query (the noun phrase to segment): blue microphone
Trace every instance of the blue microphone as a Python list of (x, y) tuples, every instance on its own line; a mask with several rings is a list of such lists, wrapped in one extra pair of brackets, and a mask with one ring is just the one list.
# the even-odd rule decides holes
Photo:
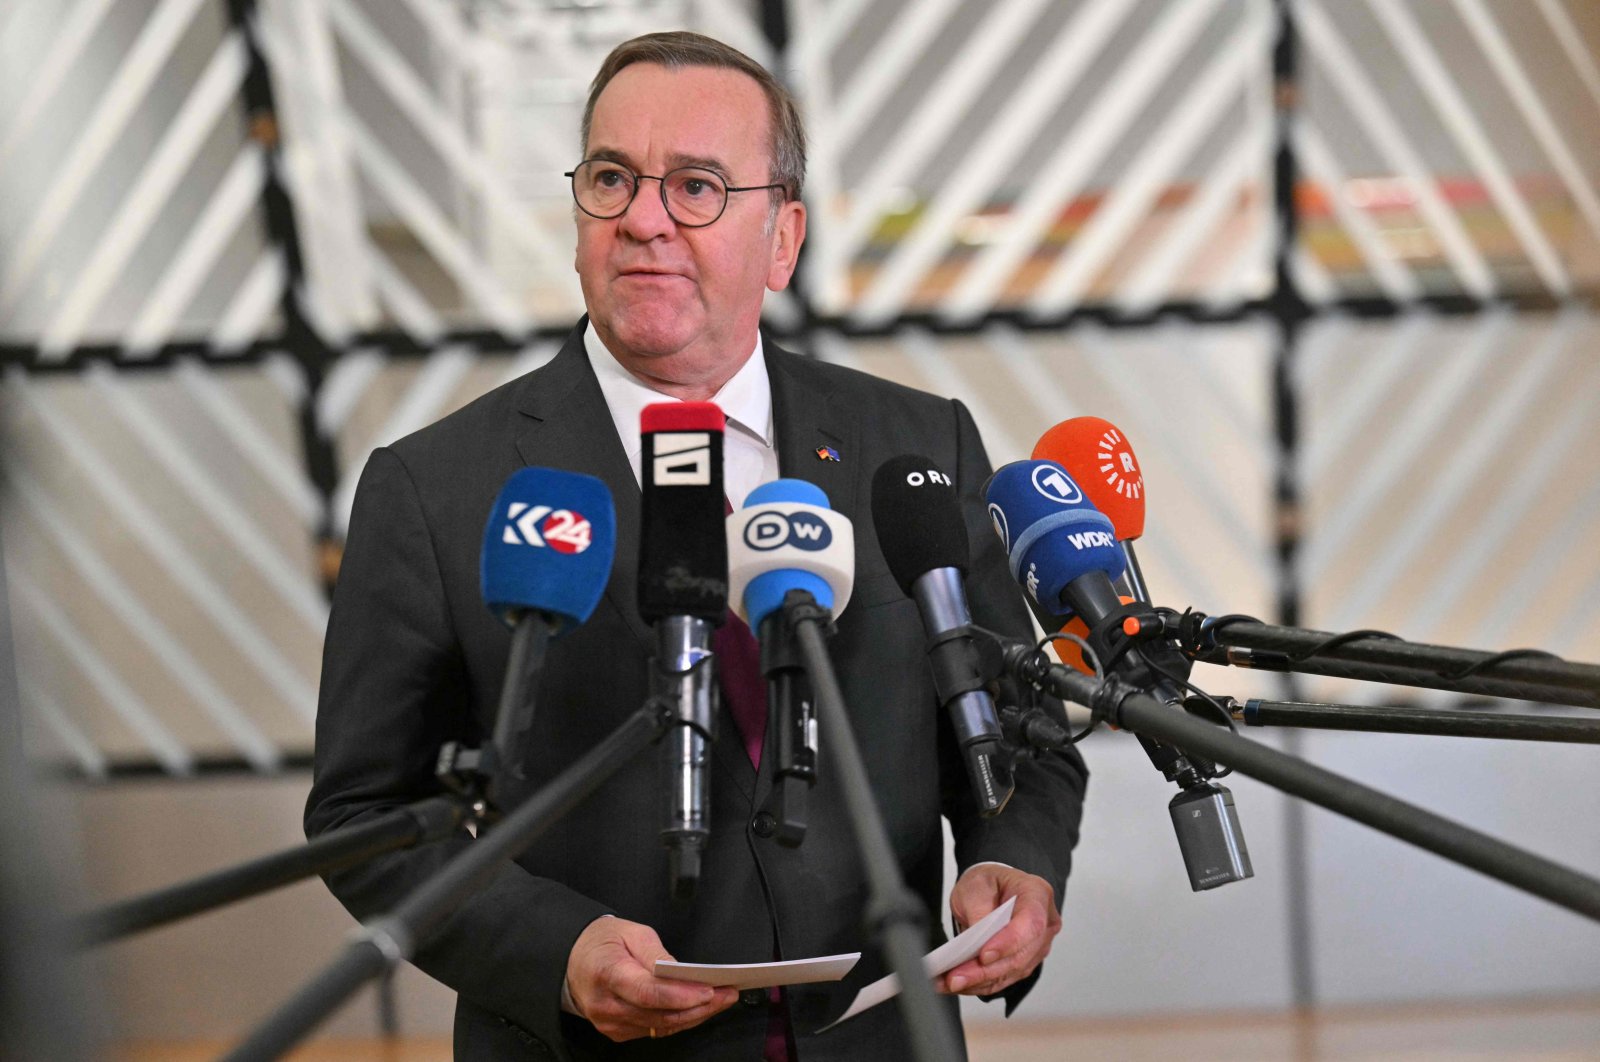
[(550, 641), (585, 623), (600, 600), (610, 576), (616, 541), (616, 520), (610, 492), (603, 482), (590, 475), (530, 466), (514, 472), (497, 497), (487, 523), (481, 557), (481, 585), (485, 605), (514, 632), (491, 747), (480, 770), (494, 778), (504, 773), (521, 780), (527, 732), (532, 725), (535, 685)]
[(616, 520), (609, 490), (601, 480), (584, 474), (531, 466), (515, 472), (498, 495), (487, 525), (481, 557), (481, 585), (485, 604), (496, 617), (513, 628), (526, 613), (540, 614), (551, 623), (553, 636), (561, 634), (585, 622), (601, 598), (610, 575), (616, 544)]
[(818, 606), (837, 615), (848, 602), (854, 578), (854, 538), (851, 520), (831, 510), (826, 493), (812, 483), (794, 479), (780, 479), (757, 487), (726, 521), (731, 604), (758, 637), (775, 757), (772, 787), (762, 810), (774, 820), (776, 841), (789, 848), (799, 847), (806, 833), (808, 794), (817, 777), (819, 722), (802, 652), (783, 611), (784, 598), (792, 591), (806, 591)]
[(1028, 460), (1005, 465), (992, 475), (984, 489), (990, 516), (1008, 554), (1011, 573), (1038, 605), (1056, 615), (1077, 611), (1092, 628), (1099, 612), (1114, 610), (1122, 604), (1110, 582), (1122, 574), (1127, 564), (1110, 519), (1098, 511), (1063, 467), (1051, 460)]
[(758, 633), (767, 617), (781, 607), (784, 596), (793, 588), (809, 591), (821, 607), (841, 613), (850, 595), (854, 572), (853, 528), (848, 518), (832, 511), (826, 493), (814, 484), (798, 479), (779, 479), (759, 486), (748, 495), (742, 508), (728, 517), (731, 597), (742, 618)]

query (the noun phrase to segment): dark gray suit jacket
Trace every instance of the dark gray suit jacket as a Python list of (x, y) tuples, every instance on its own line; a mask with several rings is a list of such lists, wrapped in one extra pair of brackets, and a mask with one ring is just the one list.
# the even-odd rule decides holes
[[(360, 821), (438, 790), (433, 771), (442, 741), (481, 743), (490, 732), (510, 639), (479, 599), (479, 550), (490, 507), (505, 479), (527, 464), (595, 474), (613, 491), (619, 527), (615, 566), (605, 596), (588, 622), (553, 645), (541, 680), (528, 767), (531, 789), (561, 771), (637, 709), (646, 697), (650, 633), (635, 608), (640, 493), (584, 352), (581, 321), (553, 361), (372, 456), (360, 480), (325, 646), (308, 835)], [(770, 754), (757, 774), (735, 738), (714, 743), (712, 834), (699, 891), (687, 905), (668, 898), (656, 756), (647, 754), (550, 830), (452, 918), (415, 962), (459, 993), (455, 1040), (458, 1059), (635, 1058), (749, 1062), (760, 1057), (768, 1008), (756, 997), (679, 1036), (615, 1046), (558, 1007), (569, 947), (588, 922), (607, 912), (652, 926), (680, 961), (750, 962), (863, 950), (863, 960), (845, 983), (790, 989), (791, 1014), (803, 1061), (909, 1058), (898, 1008), (884, 1005), (821, 1036), (808, 1035), (842, 1011), (857, 989), (884, 971), (862, 928), (866, 888), (839, 790), (823, 748), (804, 845), (782, 848), (753, 825), (770, 787)], [(870, 510), (871, 475), (886, 458), (915, 452), (956, 473), (974, 552), (968, 590), (976, 623), (1025, 636), (1027, 617), (978, 493), (990, 469), (972, 419), (961, 405), (766, 345), (781, 472), (819, 485), (855, 526), (856, 582), (830, 649), (898, 862), (937, 926), (942, 873), (941, 812), (951, 820), (960, 866), (994, 859), (1040, 875), (1062, 892), (1077, 834), (1086, 772), (1075, 752), (1024, 765), (1011, 806), (993, 821), (976, 817), (948, 722), (936, 707), (918, 609), (899, 589), (880, 552)], [(388, 910), (471, 839), (456, 840), (386, 857), (328, 879), (335, 894), (360, 919)], [(839, 452), (838, 463), (816, 458), (823, 444)], [(720, 734), (737, 735), (730, 718), (723, 718)]]

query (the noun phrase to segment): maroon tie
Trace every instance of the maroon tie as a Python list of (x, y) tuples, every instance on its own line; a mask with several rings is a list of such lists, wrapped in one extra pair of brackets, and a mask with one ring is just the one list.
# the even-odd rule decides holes
[[(753, 765), (759, 770), (767, 723), (766, 688), (760, 665), (759, 644), (747, 624), (730, 609), (722, 626), (713, 632), (712, 647), (716, 658), (722, 693), (743, 740), (746, 752)], [(780, 989), (770, 989), (769, 1023), (762, 1056), (763, 1062), (789, 1062), (787, 1023)], [(726, 512), (732, 514), (732, 505), (725, 499)]]
[[(759, 644), (747, 624), (730, 609), (723, 625), (713, 633), (712, 647), (717, 662), (723, 696), (743, 740), (745, 749), (753, 765), (759, 769), (767, 722), (766, 688), (760, 665)], [(731, 514), (732, 508), (725, 498), (726, 511)]]

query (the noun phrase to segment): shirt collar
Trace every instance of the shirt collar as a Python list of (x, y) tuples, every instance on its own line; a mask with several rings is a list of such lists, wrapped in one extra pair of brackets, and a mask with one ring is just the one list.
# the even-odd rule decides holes
[[(612, 416), (617, 432), (637, 476), (642, 446), (640, 416), (645, 406), (655, 403), (678, 400), (650, 388), (622, 366), (606, 347), (590, 320), (584, 331), (585, 350)], [(772, 406), (770, 381), (764, 356), (763, 340), (758, 330), (753, 351), (744, 364), (711, 399), (722, 409), (731, 427), (765, 447), (772, 447)]]

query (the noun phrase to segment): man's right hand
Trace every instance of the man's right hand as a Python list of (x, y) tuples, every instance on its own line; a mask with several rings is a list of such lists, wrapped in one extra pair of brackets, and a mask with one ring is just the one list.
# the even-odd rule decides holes
[(731, 1006), (739, 997), (736, 988), (716, 988), (680, 980), (656, 977), (652, 972), (657, 959), (672, 959), (651, 927), (614, 917), (597, 918), (580, 934), (569, 955), (566, 975), (568, 989), (579, 1013), (612, 1041), (665, 1036), (693, 1027)]

